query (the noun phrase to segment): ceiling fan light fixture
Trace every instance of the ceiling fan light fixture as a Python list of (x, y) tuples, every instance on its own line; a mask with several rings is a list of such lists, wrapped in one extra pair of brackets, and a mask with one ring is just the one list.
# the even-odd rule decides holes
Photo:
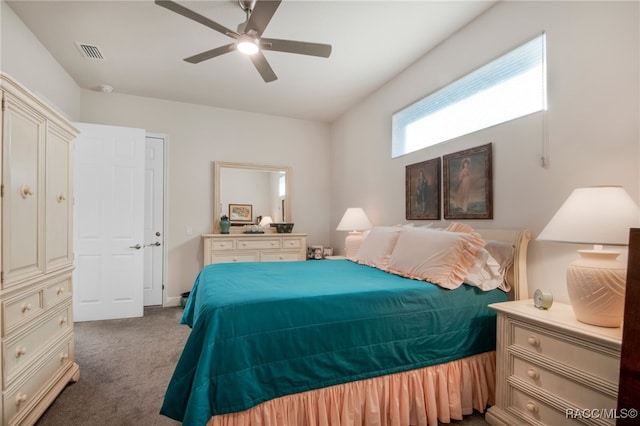
[(238, 39), (237, 48), (239, 51), (247, 55), (252, 55), (258, 52), (259, 49), (258, 44), (258, 40), (245, 35), (243, 35)]

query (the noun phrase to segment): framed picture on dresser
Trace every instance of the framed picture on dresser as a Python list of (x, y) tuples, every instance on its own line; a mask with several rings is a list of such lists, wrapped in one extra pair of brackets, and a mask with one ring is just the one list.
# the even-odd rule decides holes
[(229, 204), (229, 217), (230, 221), (235, 222), (251, 223), (253, 221), (252, 208), (252, 204)]

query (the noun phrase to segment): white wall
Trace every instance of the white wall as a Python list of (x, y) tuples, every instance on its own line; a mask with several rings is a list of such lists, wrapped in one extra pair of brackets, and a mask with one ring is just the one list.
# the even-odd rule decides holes
[[(335, 228), (346, 208), (352, 206), (362, 206), (375, 225), (404, 223), (405, 166), (487, 143), (493, 142), (494, 220), (469, 222), (474, 227), (525, 227), (538, 234), (574, 187), (604, 184), (622, 184), (635, 200), (639, 201), (639, 101), (640, 97), (639, 74), (639, 2), (509, 2), (500, 3), (436, 48), (334, 123), (332, 127), (332, 185), (331, 230)], [(542, 168), (540, 159), (544, 152), (542, 112), (391, 160), (391, 114), (543, 32), (547, 33), (549, 105), (547, 116), (549, 166)], [(568, 301), (564, 282), (565, 266), (575, 257), (578, 246), (535, 241), (530, 245), (529, 266), (530, 289), (547, 288), (553, 291), (557, 300)], [(332, 231), (332, 245), (337, 248), (343, 247), (344, 233)]]
[(0, 1), (0, 70), (10, 75), (64, 115), (73, 120), (79, 116), (80, 104), (80, 88), (68, 74), (51, 55), (4, 1)]
[[(168, 230), (166, 243), (169, 251), (166, 296), (172, 298), (189, 289), (202, 266), (203, 251), (201, 234), (213, 232), (214, 197), (213, 193), (214, 161), (240, 162), (291, 167), (291, 208), (295, 231), (307, 233), (309, 244), (328, 244), (329, 210), (329, 125), (309, 121), (257, 114), (113, 93), (109, 94), (82, 90), (80, 122), (143, 128), (150, 132), (168, 135)], [(193, 235), (186, 235), (186, 227), (192, 227)]]

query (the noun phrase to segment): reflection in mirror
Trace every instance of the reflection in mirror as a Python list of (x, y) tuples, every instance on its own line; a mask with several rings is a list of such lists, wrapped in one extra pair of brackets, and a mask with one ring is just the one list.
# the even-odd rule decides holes
[(291, 222), (289, 189), (290, 185), (290, 168), (286, 167), (251, 164), (222, 162), (215, 162), (215, 192), (214, 197), (216, 209), (214, 216), (214, 231), (219, 233), (219, 220), (222, 215), (229, 215), (229, 204), (251, 205), (251, 221), (234, 223), (239, 224), (257, 223), (259, 217), (271, 217), (274, 222)]

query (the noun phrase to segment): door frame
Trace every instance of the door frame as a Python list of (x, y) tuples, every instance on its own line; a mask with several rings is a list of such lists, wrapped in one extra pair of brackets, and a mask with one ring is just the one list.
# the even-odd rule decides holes
[(168, 143), (169, 139), (166, 134), (158, 133), (146, 132), (144, 137), (150, 137), (160, 139), (163, 141), (163, 183), (163, 220), (162, 231), (163, 235), (162, 254), (162, 283), (162, 306), (166, 308), (167, 304), (166, 292), (168, 273), (168, 236), (167, 232), (168, 224), (168, 155)]

